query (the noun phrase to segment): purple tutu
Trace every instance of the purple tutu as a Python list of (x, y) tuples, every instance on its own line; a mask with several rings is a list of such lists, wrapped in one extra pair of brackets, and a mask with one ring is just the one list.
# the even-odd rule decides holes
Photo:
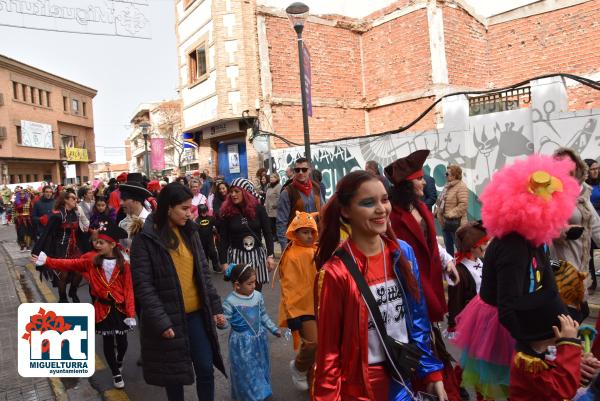
[(490, 305), (485, 302), (478, 295), (471, 300), (460, 314), (456, 317), (456, 333), (453, 341), (455, 345), (468, 355), (470, 358), (480, 360), (497, 365), (510, 366), (513, 352), (515, 348), (515, 341), (511, 336), (507, 329), (501, 324), (499, 320), (497, 307)]

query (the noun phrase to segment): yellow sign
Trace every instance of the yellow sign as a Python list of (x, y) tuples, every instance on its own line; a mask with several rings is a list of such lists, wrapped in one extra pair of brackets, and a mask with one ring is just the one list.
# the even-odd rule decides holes
[(85, 162), (89, 161), (88, 156), (87, 149), (79, 148), (67, 147), (66, 149), (66, 153), (67, 161), (72, 161)]

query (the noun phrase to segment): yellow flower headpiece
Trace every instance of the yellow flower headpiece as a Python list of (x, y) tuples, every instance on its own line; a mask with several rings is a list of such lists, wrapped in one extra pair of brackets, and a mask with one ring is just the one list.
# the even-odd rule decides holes
[(545, 171), (537, 171), (530, 175), (529, 180), (529, 192), (533, 194), (542, 198), (547, 201), (551, 199), (553, 192), (563, 192), (563, 186), (562, 181)]

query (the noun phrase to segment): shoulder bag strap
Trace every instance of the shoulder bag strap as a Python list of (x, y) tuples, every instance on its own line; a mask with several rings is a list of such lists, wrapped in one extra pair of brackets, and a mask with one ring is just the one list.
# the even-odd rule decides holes
[[(376, 301), (365, 279), (359, 270), (357, 265), (352, 256), (342, 247), (338, 249), (335, 253), (342, 261), (352, 276), (369, 310), (378, 331), (382, 339), (387, 337), (387, 331), (380, 311)], [(385, 348), (386, 346), (385, 341), (382, 341)]]

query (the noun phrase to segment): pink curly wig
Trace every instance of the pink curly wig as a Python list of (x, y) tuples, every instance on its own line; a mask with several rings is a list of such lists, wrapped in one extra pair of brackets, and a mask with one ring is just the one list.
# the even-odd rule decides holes
[[(574, 169), (574, 165), (569, 159), (557, 160), (550, 156), (532, 155), (525, 159), (517, 161), (495, 173), (480, 198), (482, 202), (482, 219), (489, 235), (497, 237), (501, 237), (511, 232), (516, 232), (537, 246), (549, 242), (560, 235), (560, 231), (565, 227), (574, 210), (577, 198), (580, 192), (580, 188), (576, 180), (569, 173)], [(562, 182), (563, 190), (554, 192), (549, 200), (545, 200), (529, 191), (529, 178), (535, 171), (545, 171)]]

